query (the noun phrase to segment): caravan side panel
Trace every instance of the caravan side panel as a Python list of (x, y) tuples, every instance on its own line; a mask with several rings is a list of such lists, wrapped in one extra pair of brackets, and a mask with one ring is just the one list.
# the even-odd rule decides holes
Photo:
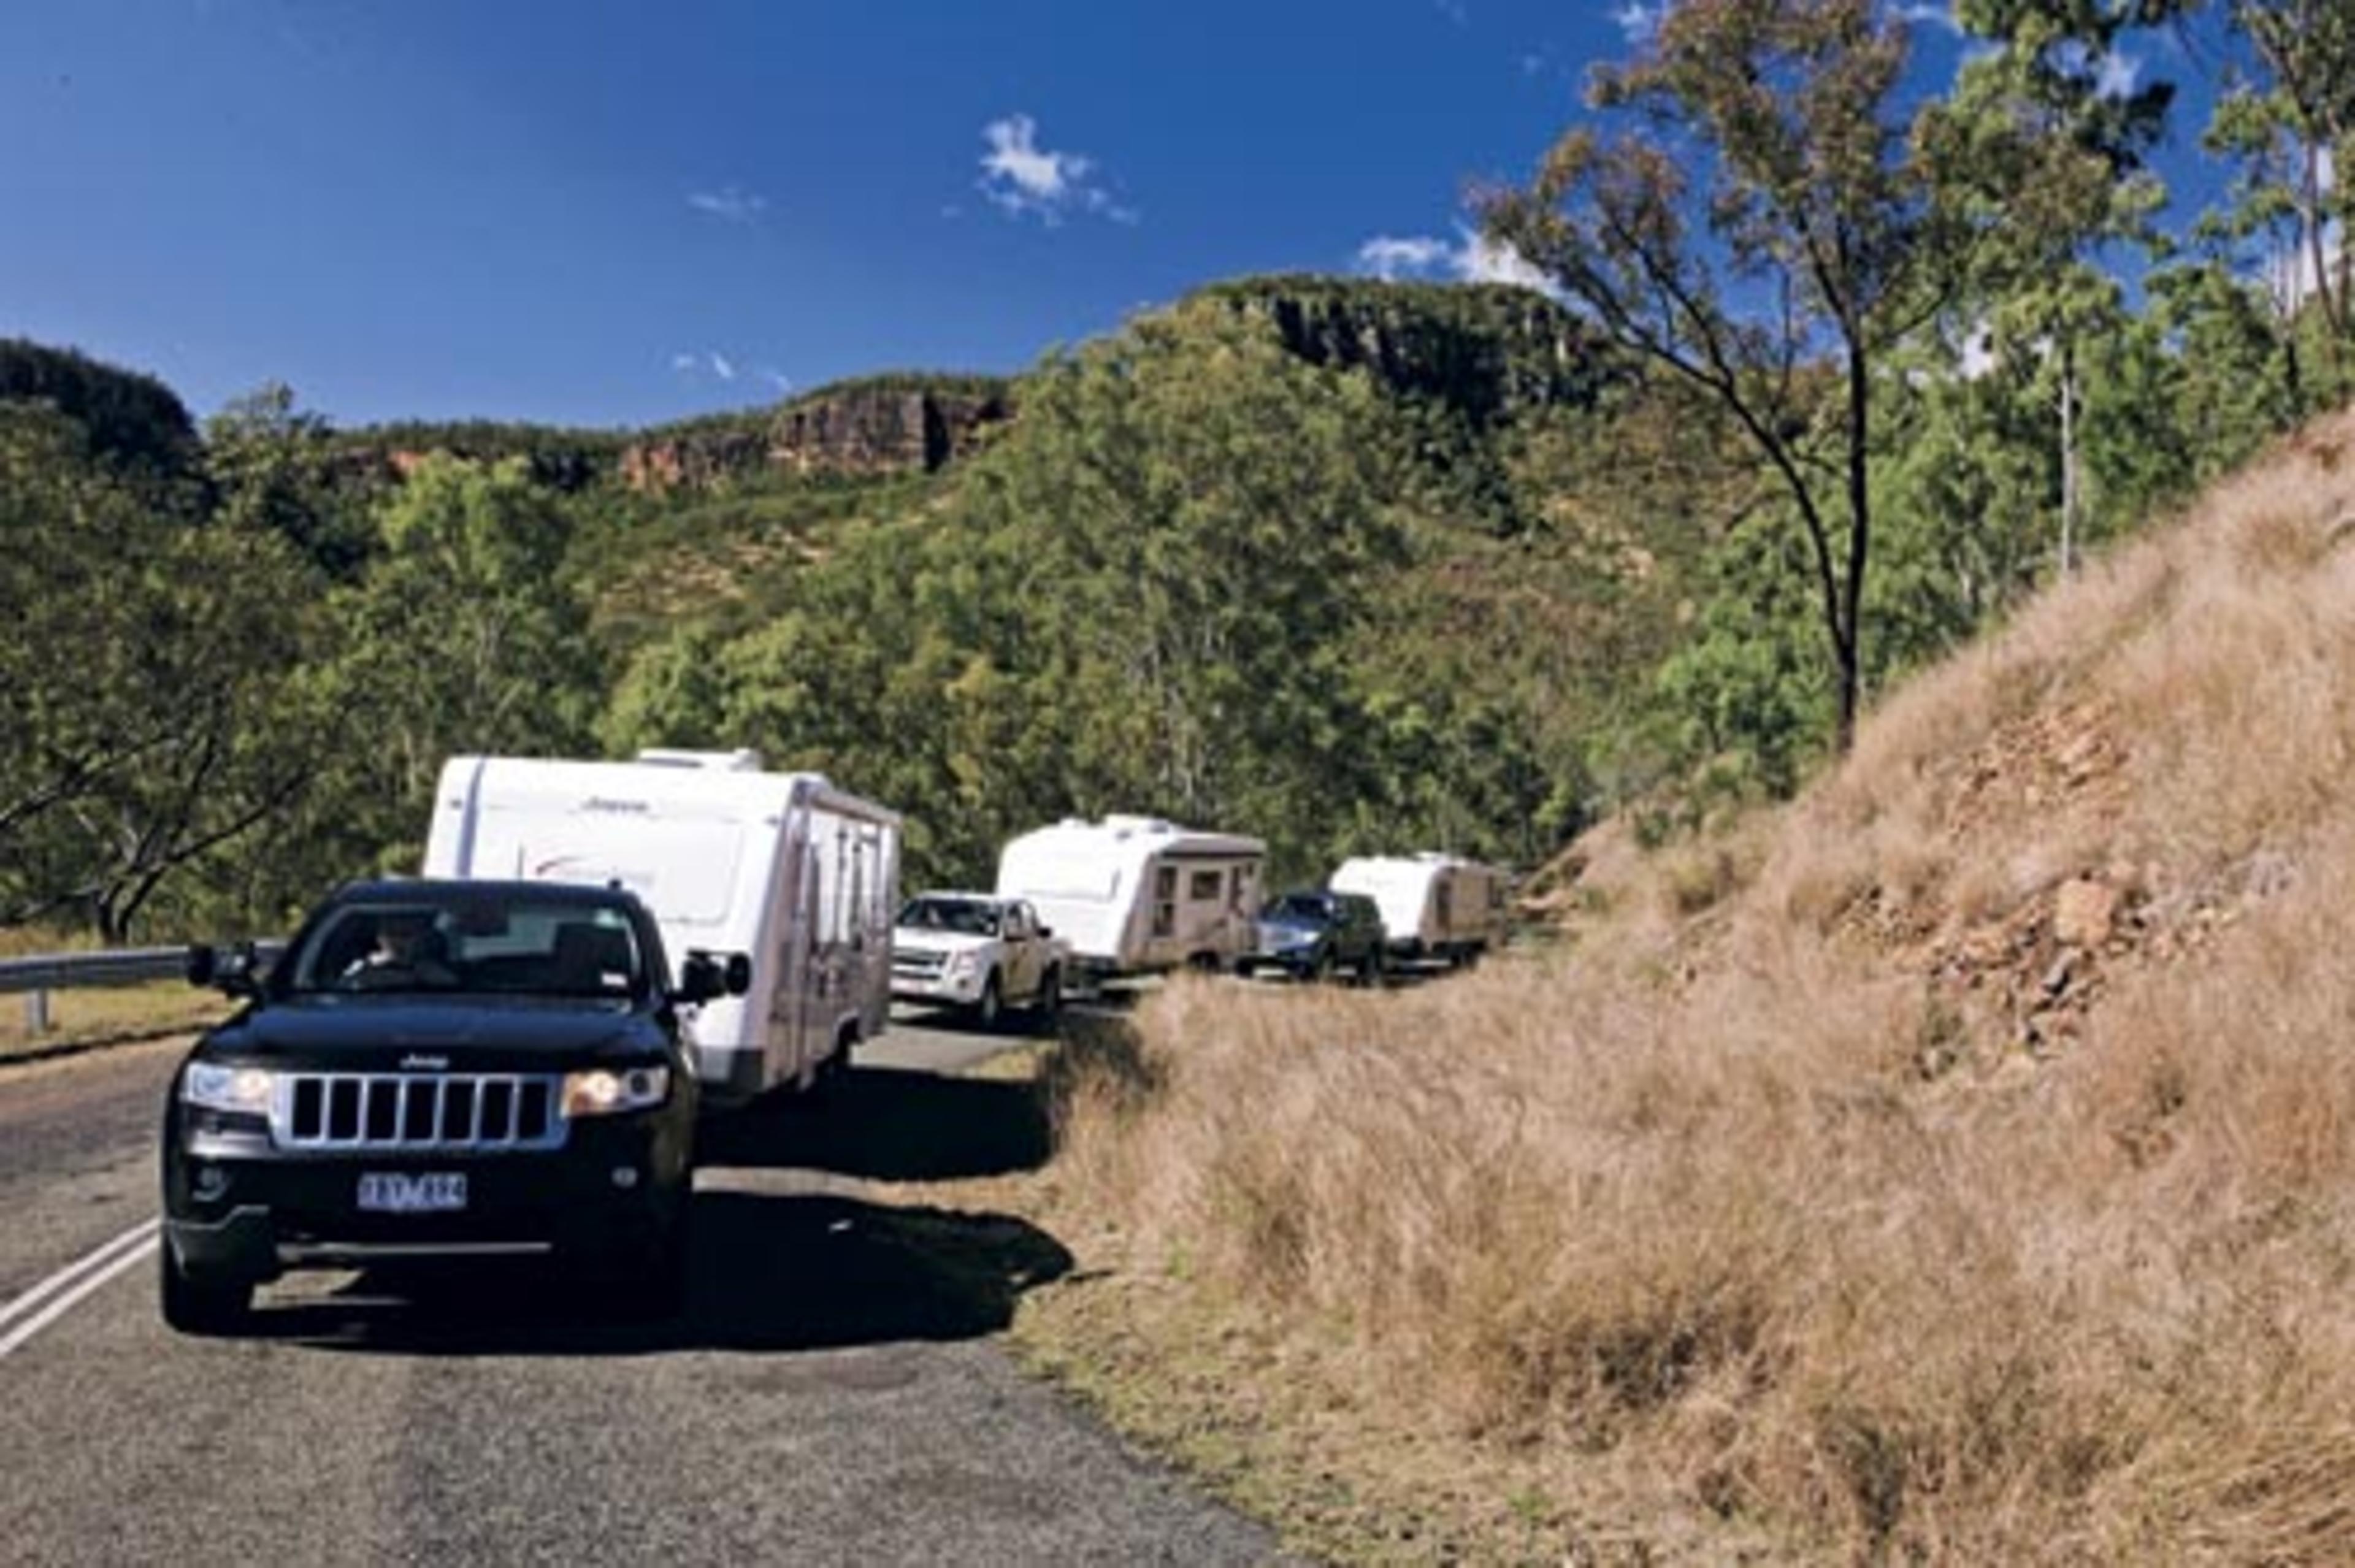
[(797, 912), (804, 978), (795, 1010), (800, 1037), (793, 1068), (805, 1081), (833, 1053), (854, 1041), (872, 1038), (888, 1028), (891, 926), (898, 904), (899, 825), (895, 817), (848, 797), (826, 792), (811, 795), (805, 805), (808, 848), (802, 863), (809, 890)]
[(1154, 856), (1142, 871), (1146, 938), (1126, 969), (1164, 969), (1183, 966), (1204, 955), (1228, 965), (1254, 944), (1259, 869), (1258, 858), (1171, 849)]

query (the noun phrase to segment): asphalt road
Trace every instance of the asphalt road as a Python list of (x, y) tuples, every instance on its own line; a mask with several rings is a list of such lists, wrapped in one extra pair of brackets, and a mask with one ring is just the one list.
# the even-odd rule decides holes
[(176, 1338), (160, 1324), (154, 1301), (155, 1124), (178, 1045), (137, 1046), (0, 1072), (0, 1564), (141, 1562), (174, 1559), (277, 1563), (1261, 1563), (1277, 1555), (1267, 1534), (1138, 1458), (1061, 1397), (1024, 1379), (991, 1340), (1023, 1290), (1071, 1266), (1057, 1241), (1014, 1216), (892, 1206), (877, 1200), (889, 1183), (1017, 1169), (1045, 1157), (1046, 1131), (1021, 1091), (950, 1073), (1004, 1043), (904, 1023), (870, 1048), (827, 1106), (756, 1109), (711, 1126), (698, 1183), (689, 1311), (675, 1324), (636, 1329), (594, 1319), (558, 1285), (523, 1271), (379, 1279), (365, 1275), (303, 1275), (263, 1292), (259, 1332), (230, 1343)]

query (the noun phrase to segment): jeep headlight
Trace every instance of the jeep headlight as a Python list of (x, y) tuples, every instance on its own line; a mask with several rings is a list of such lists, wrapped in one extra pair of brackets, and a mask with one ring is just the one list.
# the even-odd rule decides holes
[(663, 1066), (644, 1066), (615, 1070), (597, 1069), (566, 1074), (560, 1101), (565, 1116), (574, 1118), (626, 1113), (660, 1105), (668, 1098), (669, 1070)]
[(267, 1069), (197, 1062), (190, 1065), (183, 1080), (182, 1097), (186, 1104), (226, 1113), (259, 1115), (269, 1115), (275, 1085), (275, 1075)]

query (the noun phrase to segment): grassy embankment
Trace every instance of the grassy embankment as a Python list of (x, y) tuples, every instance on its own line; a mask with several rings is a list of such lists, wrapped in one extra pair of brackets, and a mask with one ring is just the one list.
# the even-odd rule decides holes
[[(61, 1048), (70, 1049), (89, 1044), (150, 1038), (161, 1033), (195, 1029), (227, 1014), (229, 1004), (219, 996), (175, 980), (143, 986), (60, 990), (48, 994), (49, 1029), (36, 1035), (27, 1027), (27, 997), (19, 994), (0, 995), (0, 1064)], [(73, 951), (96, 945), (87, 934), (62, 934), (41, 927), (0, 929), (0, 958)]]
[(1048, 1169), (988, 1194), (1028, 1211), (1078, 1255), (1071, 1278), (1025, 1300), (1018, 1339), (1146, 1441), (1212, 1476), (1315, 1552), (1355, 1558), (2289, 1562), (2355, 1558), (2355, 1076), (2347, 1055), (2355, 1004), (2355, 416), (2322, 424), (2149, 539), (2052, 592), (2008, 629), (1881, 703), (1849, 761), (1796, 803), (1702, 846), (1647, 857), (1609, 829), (1582, 847), (1567, 952), (1411, 991), (1369, 997), (1178, 985), (1140, 1013), (1135, 1047), (1072, 1051), (1059, 1070), (1061, 1148)]

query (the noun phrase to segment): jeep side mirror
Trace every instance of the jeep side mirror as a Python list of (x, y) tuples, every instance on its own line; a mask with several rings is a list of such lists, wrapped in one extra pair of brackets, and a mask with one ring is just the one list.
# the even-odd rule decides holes
[(244, 943), (227, 949), (199, 944), (188, 948), (184, 970), (191, 985), (215, 987), (230, 997), (251, 997), (259, 995), (258, 957), (252, 943)]
[(677, 985), (673, 994), (673, 1001), (691, 1005), (699, 1005), (723, 995), (725, 977), (718, 962), (709, 954), (697, 951), (688, 953), (682, 964)]
[(720, 956), (702, 950), (691, 950), (682, 964), (678, 986), (672, 997), (677, 1002), (698, 1005), (724, 996), (743, 996), (751, 989), (751, 964), (749, 956), (741, 952)]

